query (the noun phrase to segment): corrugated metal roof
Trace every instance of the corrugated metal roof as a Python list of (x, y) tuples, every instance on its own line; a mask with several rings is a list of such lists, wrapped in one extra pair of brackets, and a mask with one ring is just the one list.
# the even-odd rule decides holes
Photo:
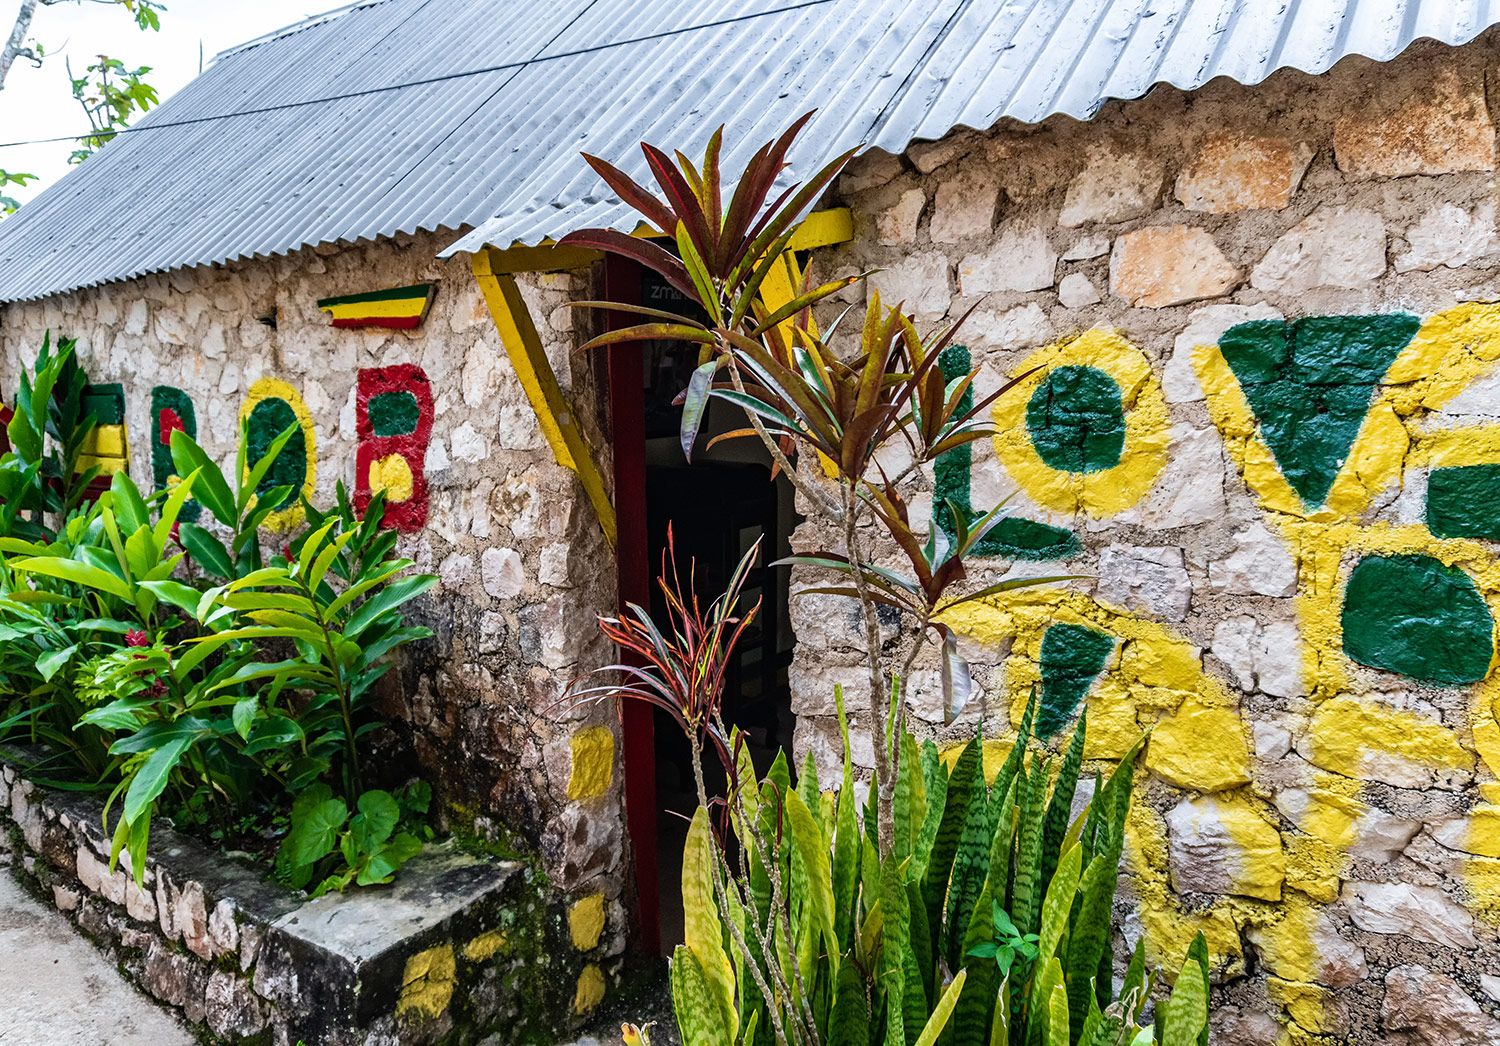
[(1220, 75), (1253, 84), (1283, 66), (1321, 73), (1347, 54), (1389, 60), (1419, 37), (1463, 44), (1500, 19), (1500, 0), (732, 0), (374, 0), (325, 15), (224, 53), (208, 71), (96, 156), (0, 225), (0, 300), (29, 299), (155, 272), (423, 230), (470, 230), (448, 252), (530, 242), (592, 225), (633, 226), (634, 220), (577, 157), (585, 149), (638, 169), (636, 142), (698, 143), (720, 122), (729, 126), (728, 170), (744, 163), (750, 149), (811, 107), (820, 110), (792, 157), (794, 176), (861, 142), (898, 153), (913, 141), (939, 138), (958, 126), (985, 128), (1006, 117), (1032, 123), (1060, 113), (1087, 120), (1110, 98), (1135, 98), (1161, 82), (1191, 90)]

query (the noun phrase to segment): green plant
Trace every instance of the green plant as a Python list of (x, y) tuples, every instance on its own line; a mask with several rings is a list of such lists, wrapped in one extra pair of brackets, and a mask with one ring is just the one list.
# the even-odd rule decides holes
[(227, 544), (206, 526), (184, 522), (179, 528), (179, 540), (195, 565), (207, 576), (226, 582), (245, 577), (262, 568), (261, 531), (268, 516), (292, 503), (295, 493), (289, 485), (259, 490), (283, 450), (298, 431), (294, 424), (276, 437), (253, 466), (249, 461), (248, 425), (242, 420), (232, 476), (228, 476), (193, 439), (180, 430), (172, 432), (170, 449), (177, 475), (198, 474), (194, 498), (228, 534)]
[[(801, 1043), (1044, 1046), (1144, 1043), (1154, 1034), (1138, 1023), (1150, 988), (1139, 951), (1120, 997), (1114, 996), (1111, 914), (1132, 786), (1134, 751), (1097, 785), (1084, 814), (1070, 821), (1087, 729), (1082, 717), (1064, 754), (1030, 751), (1031, 708), (993, 781), (983, 773), (981, 731), (950, 765), (906, 728), (904, 688), (932, 637), (939, 638), (945, 710), (955, 711), (956, 640), (944, 616), (968, 601), (1002, 599), (1013, 589), (1066, 578), (1024, 578), (990, 584), (971, 583), (965, 561), (1001, 517), (1000, 508), (976, 520), (947, 504), (956, 533), (911, 518), (902, 486), (944, 454), (995, 434), (987, 411), (1014, 383), (974, 396), (975, 370), (948, 381), (938, 363), (959, 325), (923, 336), (910, 316), (872, 294), (857, 336), (845, 338), (838, 319), (820, 334), (809, 310), (862, 276), (809, 287), (789, 302), (768, 306), (759, 291), (803, 214), (841, 170), (848, 154), (774, 199), (770, 191), (806, 118), (757, 152), (724, 202), (716, 132), (700, 163), (642, 144), (659, 196), (597, 157), (588, 163), (669, 245), (602, 229), (574, 233), (562, 241), (631, 257), (662, 275), (708, 317), (706, 322), (628, 303), (581, 303), (642, 316), (644, 323), (596, 337), (588, 346), (671, 338), (698, 347), (699, 364), (683, 393), (682, 448), (691, 457), (709, 404), (716, 399), (741, 409), (750, 424), (718, 438), (754, 436), (811, 507), (842, 537), (841, 546), (788, 560), (829, 578), (802, 591), (847, 597), (859, 606), (865, 630), (874, 781), (861, 811), (856, 792), (842, 692), (836, 695), (845, 752), (842, 779), (826, 794), (810, 757), (795, 783), (783, 757), (762, 781), (719, 715), (723, 679), (702, 668), (726, 659), (737, 633), (728, 627), (738, 591), (732, 586), (708, 617), (678, 611), (699, 604), (675, 574), (663, 577), (673, 622), (660, 630), (638, 606), (603, 622), (604, 633), (638, 656), (643, 667), (615, 667), (619, 680), (583, 693), (667, 706), (699, 752), (702, 737), (725, 764), (730, 786), (722, 799), (700, 792), (683, 862), (685, 941), (671, 961), (674, 1006), (684, 1042), (721, 1044)], [(1206, 963), (1204, 977), (1179, 977), (1180, 1013), (1163, 1026), (1173, 1045), (1207, 1033)], [(894, 643), (883, 642), (881, 617), (893, 611), (904, 624)], [(901, 454), (908, 463), (889, 476), (880, 462)], [(717, 837), (709, 813), (723, 809)]]
[[(75, 77), (70, 62), (67, 67), (73, 97), (81, 107), (93, 132), (81, 139), (69, 158), (71, 165), (82, 163), (114, 138), (136, 113), (145, 113), (158, 103), (157, 89), (142, 79), (152, 71), (148, 65), (129, 70), (121, 60), (101, 54), (85, 70), (84, 75)], [(150, 7), (141, 7), (137, 17), (146, 14), (154, 24), (157, 15)]]
[(992, 939), (981, 942), (966, 952), (966, 957), (976, 959), (994, 959), (1002, 978), (1008, 977), (1017, 959), (1031, 961), (1037, 959), (1039, 939), (1037, 934), (1022, 934), (1009, 917), (1000, 903), (994, 900), (992, 908)]
[[(648, 240), (605, 229), (577, 231), (561, 241), (620, 254), (655, 270), (701, 310), (708, 322), (628, 303), (584, 302), (578, 304), (640, 315), (649, 322), (599, 335), (586, 348), (644, 339), (673, 339), (698, 346), (700, 362), (683, 394), (682, 449), (691, 458), (710, 400), (722, 400), (742, 409), (750, 425), (717, 438), (758, 437), (775, 466), (843, 537), (842, 548), (795, 557), (791, 562), (835, 576), (831, 582), (804, 591), (849, 596), (861, 609), (868, 651), (881, 651), (879, 612), (889, 606), (914, 624), (900, 650), (866, 659), (870, 678), (869, 719), (876, 737), (888, 736), (886, 694), (899, 723), (906, 707), (898, 695), (933, 635), (943, 643), (944, 708), (955, 707), (950, 666), (957, 657), (956, 640), (943, 615), (963, 603), (1057, 578), (1018, 578), (958, 594), (954, 588), (966, 578), (964, 559), (1002, 518), (1000, 508), (960, 530), (954, 542), (934, 527), (925, 541), (911, 521), (900, 484), (945, 453), (994, 434), (986, 412), (1013, 382), (982, 398), (970, 395), (976, 370), (948, 382), (938, 362), (960, 325), (924, 337), (901, 308), (889, 309), (873, 294), (855, 345), (843, 356), (833, 348), (841, 324), (819, 336), (809, 309), (864, 277), (856, 276), (825, 283), (773, 308), (761, 300), (761, 288), (788, 245), (800, 218), (843, 168), (853, 151), (832, 160), (806, 183), (770, 196), (787, 154), (811, 113), (753, 155), (726, 203), (720, 161), (722, 129), (711, 137), (700, 164), (642, 143), (659, 197), (604, 159), (585, 157), (614, 192), (675, 246), (676, 254)], [(875, 812), (879, 852), (890, 854), (899, 751), (888, 757), (883, 745), (875, 745)], [(876, 524), (912, 569), (906, 575), (878, 563), (880, 550), (869, 547), (868, 523)], [(882, 450), (904, 453), (911, 463), (892, 477), (878, 466)], [(832, 491), (812, 467), (800, 472), (791, 458), (801, 449), (828, 470)]]
[[(291, 827), (277, 856), (277, 872), (283, 882), (300, 889), (317, 880), (313, 896), (345, 889), (352, 883), (364, 886), (388, 883), (398, 869), (421, 850), (421, 834), (431, 835), (423, 820), (430, 804), (430, 787), (417, 781), (394, 794), (376, 788), (360, 794), (351, 817), (349, 806), (325, 784), (317, 783), (298, 796), (291, 810)], [(410, 823), (414, 831), (397, 831), (400, 826)]]
[(80, 507), (98, 469), (78, 467), (96, 420), (84, 405), (87, 376), (76, 359), (76, 342), (72, 339), (59, 339), (54, 353), (50, 331), (44, 338), (32, 370), (22, 372), (7, 433), (11, 449), (0, 457), (0, 539), (50, 540), (56, 536), (66, 517)]
[[(311, 528), (267, 563), (260, 548), (259, 526), (291, 496), (288, 488), (256, 491), (291, 434), (285, 432), (252, 467), (242, 440), (232, 484), (194, 441), (177, 431), (172, 449), (182, 480), (167, 491), (145, 498), (123, 472), (94, 504), (69, 516), (56, 540), (0, 538), (0, 635), (9, 640), (0, 656), (6, 729), (72, 751), (85, 779), (111, 789), (106, 817), (115, 813), (113, 860), (128, 850), (137, 878), (143, 874), (151, 822), (162, 807), (200, 821), (276, 824), (293, 797), (336, 791), (347, 820), (336, 843), (348, 866), (325, 865), (323, 853), (297, 863), (320, 873), (322, 889), (384, 881), (410, 854), (415, 834), (385, 831), (383, 792), (364, 790), (360, 741), (382, 724), (370, 707), (370, 690), (391, 665), (388, 654), (429, 632), (405, 625), (403, 606), (435, 583), (431, 575), (406, 576), (412, 563), (394, 556), (396, 535), (381, 528), (385, 501), (377, 495), (359, 518), (342, 486), (330, 511), (304, 506)], [(39, 385), (16, 416), (32, 426), (50, 382), (66, 369), (45, 355)], [(206, 528), (178, 521), (190, 497), (204, 505), (230, 532), (228, 546)], [(403, 818), (415, 824), (426, 804), (420, 787), (401, 791)], [(187, 572), (188, 552), (205, 578)]]

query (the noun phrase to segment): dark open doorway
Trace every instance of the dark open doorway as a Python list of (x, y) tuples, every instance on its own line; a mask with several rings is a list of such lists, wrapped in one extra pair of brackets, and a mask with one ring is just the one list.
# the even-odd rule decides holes
[[(610, 349), (610, 382), (621, 601), (648, 606), (659, 620), (663, 609), (656, 585), (671, 524), (682, 574), (695, 562), (698, 595), (708, 601), (722, 591), (741, 556), (759, 539), (762, 548), (744, 595), (762, 603), (757, 625), (743, 637), (731, 669), (724, 701), (725, 721), (743, 731), (758, 770), (764, 771), (779, 750), (790, 753), (793, 724), (787, 676), (793, 643), (787, 612), (789, 570), (768, 565), (790, 554), (790, 534), (796, 522), (791, 485), (783, 476), (772, 482), (769, 456), (755, 439), (735, 439), (708, 447), (714, 435), (744, 426), (743, 416), (728, 403), (712, 403), (690, 463), (682, 452), (679, 436), (681, 408), (673, 404), (698, 360), (696, 347), (679, 343), (645, 342)], [(667, 952), (682, 939), (680, 859), (688, 821), (697, 805), (689, 745), (664, 713), (633, 708), (625, 718), (625, 766), (628, 815), (635, 854), (642, 946)], [(630, 262), (611, 258), (606, 267), (605, 292), (612, 301), (630, 301), (687, 314), (691, 305), (654, 274)], [(711, 756), (703, 764), (710, 794), (722, 794), (725, 778)], [(632, 318), (615, 313), (612, 326), (630, 325)]]

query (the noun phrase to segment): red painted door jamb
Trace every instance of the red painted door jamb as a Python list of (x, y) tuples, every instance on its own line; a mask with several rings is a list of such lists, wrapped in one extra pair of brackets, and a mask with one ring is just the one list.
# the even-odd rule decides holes
[[(622, 612), (628, 603), (650, 607), (650, 572), (647, 525), (643, 375), (643, 347), (638, 342), (609, 346), (608, 360), (614, 496), (617, 524), (617, 601)], [(654, 708), (639, 701), (625, 701), (621, 709), (627, 822), (634, 855), (640, 945), (649, 955), (660, 951), (659, 893), (654, 728)], [(604, 264), (604, 299), (626, 303), (641, 303), (642, 271), (637, 262), (607, 254)], [(614, 330), (640, 322), (628, 314), (613, 312), (606, 314), (606, 328)]]

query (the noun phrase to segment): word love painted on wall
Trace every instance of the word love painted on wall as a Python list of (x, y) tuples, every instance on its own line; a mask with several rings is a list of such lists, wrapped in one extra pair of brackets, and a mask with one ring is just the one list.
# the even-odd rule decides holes
[[(381, 525), (404, 532), (419, 530), (427, 520), (428, 492), (424, 463), (433, 423), (433, 400), (425, 372), (415, 364), (360, 370), (357, 380), (355, 508), (363, 512), (376, 492), (384, 491), (387, 508)], [(317, 442), (314, 422), (299, 392), (283, 380), (267, 377), (252, 384), (240, 409), (240, 420), (245, 430), (247, 475), (283, 434), (292, 433), (257, 488), (259, 493), (290, 486), (298, 498), (313, 496), (317, 473)], [(170, 452), (172, 432), (180, 431), (197, 438), (197, 413), (191, 397), (180, 388), (160, 384), (151, 390), (149, 423), (152, 473), (156, 490), (167, 490), (179, 481)], [(119, 384), (89, 387), (88, 401), (99, 422), (82, 457), (81, 468), (98, 467), (101, 475), (95, 482), (106, 489), (111, 475), (128, 467), (124, 391)], [(267, 517), (265, 526), (275, 533), (293, 530), (305, 520), (301, 504), (291, 504)], [(189, 500), (182, 517), (190, 521), (199, 518), (201, 507)]]
[[(1266, 532), (1289, 560), (1287, 594), (1246, 606), (1255, 613), (1218, 626), (1254, 650), (1254, 666), (1228, 685), (1205, 668), (1201, 648), (1171, 628), (1079, 591), (1025, 590), (1000, 605), (968, 605), (948, 622), (973, 642), (1009, 651), (1002, 685), (1015, 722), (1033, 691), (1040, 695), (1038, 732), (1056, 734), (1086, 708), (1090, 758), (1118, 759), (1151, 727), (1143, 765), (1178, 798), (1139, 804), (1132, 814), (1130, 851), (1148, 948), (1165, 962), (1201, 930), (1226, 970), (1244, 969), (1246, 941), (1253, 945), (1274, 1000), (1302, 1033), (1335, 1034), (1338, 1023), (1330, 988), (1345, 983), (1350, 954), (1329, 914), (1335, 902), (1356, 907), (1367, 884), (1350, 880), (1352, 861), (1394, 861), (1419, 831), (1444, 848), (1455, 875), (1427, 901), (1460, 948), (1475, 916), (1500, 923), (1500, 674), (1495, 665), (1495, 624), (1500, 601), (1500, 445), (1499, 404), (1475, 381), (1500, 366), (1500, 307), (1472, 303), (1435, 315), (1325, 316), (1241, 324), (1192, 354), (1210, 420), (1260, 516), (1234, 522)], [(1151, 490), (1171, 454), (1170, 427), (1159, 380), (1145, 356), (1114, 332), (1092, 331), (1021, 362), (1022, 388), (996, 409), (996, 453), (1017, 486), (1036, 504), (1100, 530)], [(966, 512), (969, 462), (947, 459), (937, 471)], [(1244, 695), (1259, 691), (1254, 728)]]

